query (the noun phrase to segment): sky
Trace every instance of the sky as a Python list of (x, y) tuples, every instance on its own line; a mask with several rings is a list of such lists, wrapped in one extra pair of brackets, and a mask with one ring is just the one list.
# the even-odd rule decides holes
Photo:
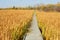
[(5, 8), (14, 6), (19, 7), (25, 7), (30, 6), (34, 6), (40, 4), (38, 5), (45, 4), (55, 4), (59, 2), (60, 2), (60, 0), (0, 0), (0, 8)]

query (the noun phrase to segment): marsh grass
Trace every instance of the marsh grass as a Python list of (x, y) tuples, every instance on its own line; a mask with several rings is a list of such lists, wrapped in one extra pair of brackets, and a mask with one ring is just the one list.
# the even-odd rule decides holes
[(28, 28), (30, 28), (31, 21), (30, 21), (25, 25), (24, 25), (22, 29), (18, 29), (20, 28), (16, 26), (16, 30), (15, 28), (12, 32), (12, 37), (13, 39), (11, 40), (23, 40), (24, 35), (28, 32)]
[(59, 27), (60, 21), (59, 22), (60, 18), (60, 13), (58, 12), (38, 12), (37, 10), (37, 14), (38, 24), (41, 31), (42, 29), (42, 35), (44, 39), (45, 40), (58, 40), (59, 31)]

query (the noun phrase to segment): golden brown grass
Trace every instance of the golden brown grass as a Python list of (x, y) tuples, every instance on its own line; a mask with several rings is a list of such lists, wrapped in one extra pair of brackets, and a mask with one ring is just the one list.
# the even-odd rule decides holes
[(60, 40), (60, 13), (58, 12), (42, 12), (36, 11), (37, 15), (38, 23), (39, 27), (42, 31), (42, 35), (47, 39), (45, 40)]
[[(31, 19), (32, 19), (32, 15), (33, 15), (33, 10), (0, 10), (0, 40), (14, 40), (15, 39), (16, 40), (18, 37), (21, 37), (23, 30), (24, 27), (27, 27), (25, 25), (27, 25), (28, 22), (30, 22)], [(16, 38), (16, 39), (15, 38)]]

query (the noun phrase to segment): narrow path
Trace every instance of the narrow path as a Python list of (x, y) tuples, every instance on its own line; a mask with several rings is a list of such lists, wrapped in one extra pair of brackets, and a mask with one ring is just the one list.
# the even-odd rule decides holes
[(27, 33), (25, 40), (43, 40), (41, 33), (38, 27), (36, 16), (36, 14), (34, 14), (33, 17), (32, 23), (31, 24), (30, 31), (31, 32)]

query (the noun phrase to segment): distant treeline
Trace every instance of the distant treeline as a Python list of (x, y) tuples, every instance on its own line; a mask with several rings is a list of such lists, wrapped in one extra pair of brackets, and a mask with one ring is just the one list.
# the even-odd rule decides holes
[(54, 5), (53, 4), (43, 5), (39, 7), (37, 7), (38, 10), (43, 11), (56, 11), (60, 12), (60, 3)]
[(24, 9), (29, 10), (34, 10), (45, 11), (56, 11), (60, 12), (60, 3), (56, 3), (58, 4), (54, 4), (42, 5), (34, 7), (28, 6), (30, 7), (23, 7), (25, 8), (21, 7), (17, 7), (13, 6), (12, 8), (0, 8), (0, 10), (5, 9), (21, 9), (26, 10)]

